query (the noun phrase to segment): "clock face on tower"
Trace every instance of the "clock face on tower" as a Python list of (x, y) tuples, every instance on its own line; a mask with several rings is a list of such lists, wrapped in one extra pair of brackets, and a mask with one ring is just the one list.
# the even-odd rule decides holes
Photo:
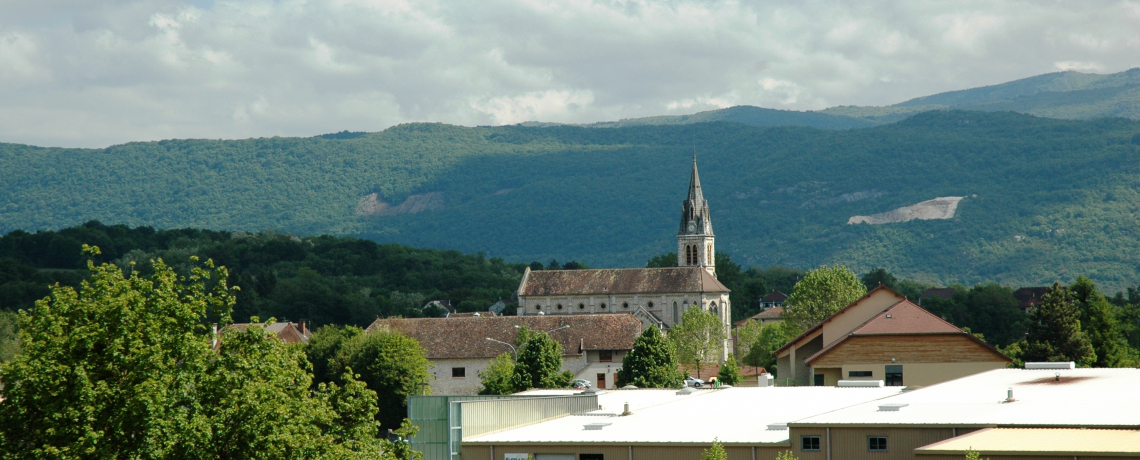
[(688, 226), (688, 231), (694, 231), (696, 227), (695, 224), (696, 223), (689, 223)]

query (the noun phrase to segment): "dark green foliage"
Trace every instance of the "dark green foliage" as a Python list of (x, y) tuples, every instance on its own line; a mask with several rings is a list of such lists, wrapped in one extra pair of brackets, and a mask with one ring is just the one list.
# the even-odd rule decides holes
[(148, 227), (107, 226), (93, 221), (78, 227), (33, 233), (14, 231), (0, 238), (0, 309), (30, 308), (33, 301), (47, 295), (47, 286), (55, 282), (76, 287), (84, 277), (83, 271), (58, 268), (80, 266), (81, 258), (77, 255), (63, 261), (45, 249), (62, 238), (88, 244), (98, 243), (107, 247), (95, 260), (116, 261), (118, 265), (145, 275), (154, 271), (149, 260), (158, 257), (178, 261), (174, 268), (184, 274), (190, 268), (184, 261), (191, 255), (210, 258), (230, 268), (230, 283), (241, 287), (233, 315), (241, 323), (253, 316), (309, 321), (312, 325), (347, 324), (366, 326), (378, 316), (423, 316), (422, 308), (429, 300), (449, 299), (463, 311), (483, 311), (498, 299), (511, 297), (526, 266), (453, 251), (425, 250), (346, 237), (319, 236), (302, 238), (270, 231), (254, 234), (187, 229), (157, 231)]
[(633, 348), (622, 360), (622, 366), (617, 374), (617, 383), (618, 387), (632, 384), (639, 388), (680, 388), (682, 377), (678, 369), (677, 361), (672, 345), (665, 337), (656, 326), (650, 326), (635, 340)]
[(337, 357), (343, 347), (345, 342), (363, 333), (363, 329), (351, 326), (341, 327), (334, 325), (325, 325), (314, 331), (305, 348), (307, 358), (311, 364), (315, 382), (334, 382), (341, 376), (336, 370), (341, 367), (336, 362)]
[(19, 330), (17, 314), (13, 312), (0, 310), (0, 364), (8, 362), (14, 359), (21, 351), (21, 347), (18, 334)]
[(898, 282), (897, 278), (885, 269), (881, 268), (875, 268), (870, 271), (861, 277), (861, 281), (868, 291), (874, 289), (880, 284), (892, 289), (894, 289)]
[(721, 384), (735, 385), (741, 381), (740, 368), (734, 355), (730, 353), (727, 360), (721, 366), (718, 375), (717, 382)]
[[(94, 218), (167, 228), (190, 226), (254, 231), (270, 227), (297, 234), (329, 233), (425, 247), (444, 247), (511, 260), (576, 260), (598, 267), (638, 266), (654, 255), (674, 250), (678, 202), (684, 197), (694, 140), (698, 146), (704, 191), (713, 214), (719, 249), (741, 265), (811, 267), (840, 262), (859, 273), (885, 266), (897, 276), (940, 285), (992, 281), (1011, 286), (1035, 286), (1061, 276), (1068, 284), (1081, 272), (1112, 292), (1135, 284), (1140, 255), (1140, 232), (1133, 231), (1133, 209), (1140, 204), (1140, 159), (1131, 140), (1140, 130), (1139, 122), (1119, 119), (1063, 121), (1009, 113), (938, 111), (917, 114), (897, 123), (864, 129), (829, 131), (798, 127), (765, 128), (723, 123), (596, 129), (561, 126), (541, 128), (512, 126), (469, 128), (431, 124), (409, 124), (351, 139), (281, 138), (231, 141), (185, 140), (126, 144), (99, 150), (39, 148), (4, 143), (0, 150), (0, 232), (69, 226)], [(880, 213), (940, 196), (966, 196), (953, 219), (913, 221), (886, 225), (847, 225), (850, 216)], [(86, 242), (78, 230), (54, 242), (35, 240), (42, 260), (55, 268), (76, 269), (75, 241)], [(377, 308), (380, 286), (347, 286), (336, 302), (359, 309)], [(381, 215), (358, 215), (368, 209), (371, 193), (388, 206)], [(298, 274), (277, 269), (278, 287)], [(297, 304), (287, 318), (298, 319), (310, 308)], [(238, 277), (247, 269), (226, 261)], [(420, 213), (391, 214), (395, 209), (419, 209)], [(361, 322), (376, 316), (372, 311), (356, 315)], [(371, 287), (371, 297), (348, 295)], [(425, 287), (401, 290), (429, 295)], [(305, 256), (288, 263), (306, 265)], [(181, 248), (196, 247), (190, 237)]]
[(759, 336), (751, 346), (743, 360), (746, 365), (762, 367), (768, 372), (774, 375), (776, 371), (776, 364), (777, 360), (774, 352), (789, 341), (799, 335), (800, 331), (794, 324), (785, 321), (764, 325), (761, 330)]
[(678, 257), (676, 252), (671, 252), (665, 254), (654, 256), (647, 261), (646, 268), (653, 268), (678, 267)]
[(1026, 362), (1065, 361), (1073, 361), (1082, 366), (1092, 365), (1096, 360), (1095, 352), (1087, 336), (1082, 330), (1080, 319), (1081, 313), (1077, 305), (1073, 302), (1067, 287), (1055, 282), (1048, 292), (1042, 299), (1042, 304), (1030, 310), (1029, 318), (1031, 322), (1023, 351), (1022, 360)]
[(989, 343), (999, 346), (1005, 346), (1022, 339), (1029, 326), (1029, 319), (1022, 310), (1013, 294), (1012, 288), (994, 283), (978, 284), (970, 289), (960, 286), (952, 286), (956, 291), (954, 296), (950, 299), (930, 298), (923, 301), (923, 305), (926, 309), (960, 327), (964, 327), (983, 335)]
[(429, 393), (432, 376), (429, 371), (430, 364), (426, 357), (426, 350), (415, 340), (395, 331), (382, 330), (364, 334), (360, 334), (344, 341), (334, 359), (328, 365), (331, 371), (338, 374), (350, 369), (358, 375), (358, 379), (366, 384), (368, 388), (376, 392), (378, 412), (376, 416), (382, 427), (393, 429), (399, 427), (406, 414), (406, 400), (408, 395), (425, 394)]
[(513, 369), (512, 386), (515, 391), (524, 391), (536, 388), (559, 388), (566, 387), (574, 376), (561, 372), (562, 360), (562, 350), (560, 344), (541, 331), (531, 331), (524, 327), (519, 333), (518, 357)]
[(1096, 355), (1096, 361), (1089, 364), (1093, 367), (1134, 367), (1136, 363), (1129, 358), (1126, 344), (1117, 323), (1116, 307), (1110, 303), (1096, 288), (1095, 284), (1086, 277), (1081, 276), (1069, 289), (1072, 298), (1080, 312), (1080, 321), (1082, 328), (1086, 333)]

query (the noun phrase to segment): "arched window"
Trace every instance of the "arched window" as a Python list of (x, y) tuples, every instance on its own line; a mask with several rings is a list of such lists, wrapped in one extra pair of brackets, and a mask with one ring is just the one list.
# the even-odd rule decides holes
[(622, 305), (623, 309), (627, 309), (629, 308), (629, 304), (624, 302), (623, 303)]
[(713, 263), (713, 258), (712, 247), (710, 243), (707, 247), (706, 256), (706, 265), (712, 265)]
[(673, 301), (673, 322), (674, 324), (679, 322), (680, 321), (679, 316), (679, 310), (677, 302)]
[(582, 310), (584, 309), (584, 304), (580, 303), (579, 305), (579, 309)]
[(685, 245), (685, 265), (693, 265), (695, 257), (694, 256), (694, 249), (692, 245)]

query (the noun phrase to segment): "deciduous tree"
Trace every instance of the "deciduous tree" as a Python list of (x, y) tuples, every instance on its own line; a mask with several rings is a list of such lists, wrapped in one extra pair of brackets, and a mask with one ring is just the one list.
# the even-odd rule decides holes
[(512, 383), (514, 371), (514, 361), (511, 353), (504, 353), (499, 355), (483, 370), (478, 372), (481, 382), (481, 386), (478, 392), (481, 395), (505, 395), (515, 393), (514, 388)]
[(519, 333), (519, 337), (527, 337), (518, 347), (518, 358), (514, 365), (514, 372), (512, 378), (512, 386), (515, 391), (523, 391), (535, 388), (557, 388), (566, 387), (574, 376), (570, 372), (561, 372), (562, 360), (562, 349), (560, 344), (541, 331), (532, 331), (522, 327)]
[(416, 340), (396, 331), (382, 330), (358, 335), (346, 341), (329, 367), (336, 373), (351, 367), (370, 388), (377, 393), (379, 410), (378, 419), (384, 428), (398, 428), (406, 413), (407, 395), (430, 394), (430, 384), (433, 377), (429, 370), (430, 364), (426, 357), (426, 351)]
[(853, 272), (844, 266), (836, 264), (809, 271), (795, 286), (792, 293), (785, 303), (784, 318), (803, 329), (810, 328), (866, 294), (866, 288)]
[(735, 355), (730, 353), (724, 364), (720, 368), (718, 376), (718, 383), (730, 385), (737, 385), (742, 379), (740, 372), (740, 368), (735, 358)]
[(617, 385), (622, 386), (631, 384), (640, 388), (677, 388), (681, 386), (682, 376), (678, 370), (677, 361), (672, 345), (664, 336), (656, 326), (650, 326), (635, 340), (633, 348), (622, 360), (622, 367), (617, 374)]
[(723, 350), (723, 343), (726, 337), (724, 326), (718, 316), (695, 306), (688, 309), (683, 313), (681, 323), (670, 329), (668, 338), (673, 344), (679, 363), (692, 364), (696, 369), (700, 379), (702, 364), (721, 361)]

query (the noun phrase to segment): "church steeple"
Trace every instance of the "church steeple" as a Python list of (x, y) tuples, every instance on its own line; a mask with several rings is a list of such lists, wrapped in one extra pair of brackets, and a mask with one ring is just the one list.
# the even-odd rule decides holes
[(695, 152), (693, 162), (687, 199), (682, 202), (682, 213), (678, 237), (678, 266), (698, 266), (705, 267), (715, 278), (715, 255), (714, 237), (707, 200), (704, 199), (699, 177)]

